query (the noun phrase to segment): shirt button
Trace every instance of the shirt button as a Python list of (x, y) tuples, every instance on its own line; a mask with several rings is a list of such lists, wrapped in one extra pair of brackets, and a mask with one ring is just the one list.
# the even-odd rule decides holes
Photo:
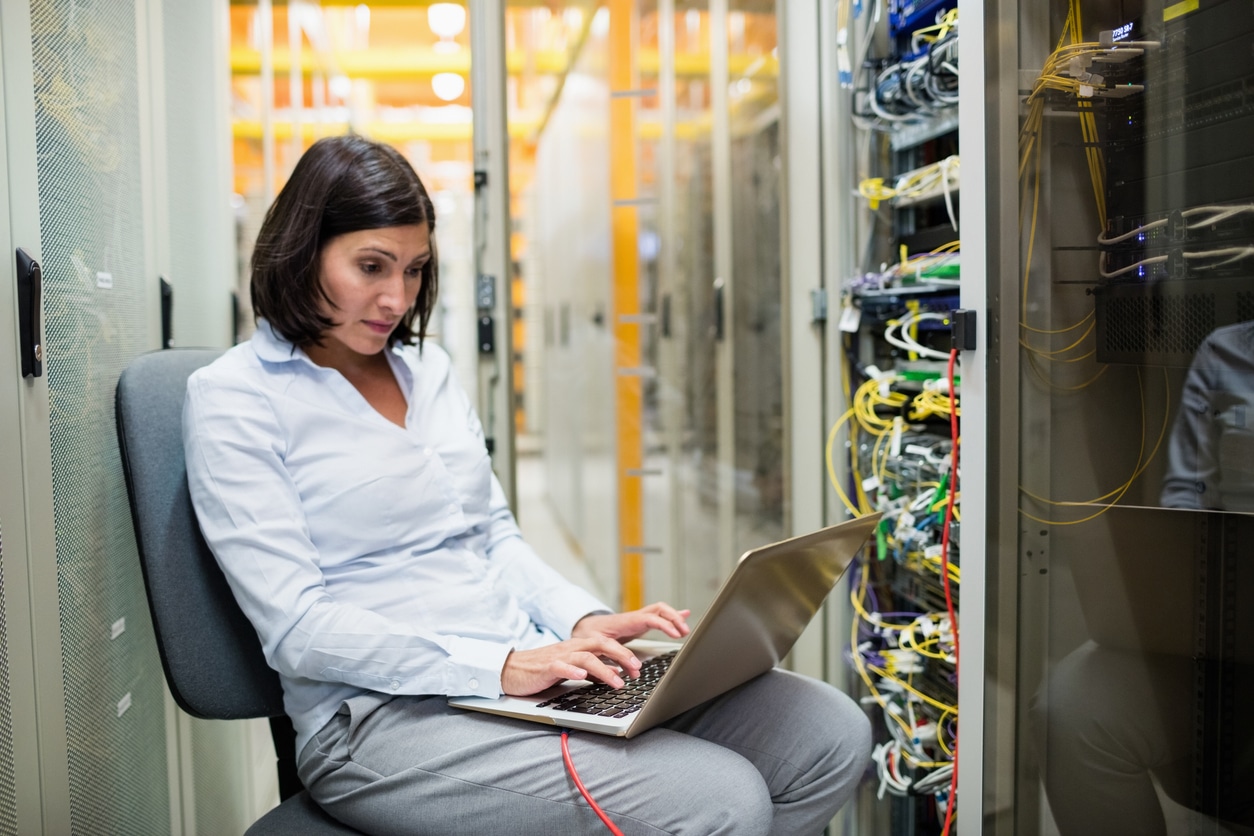
[(479, 680), (473, 678), (469, 680), (468, 685), (471, 689), (476, 690), (479, 688)]
[(459, 507), (455, 504), (450, 504), (448, 507), (448, 512), (451, 514), (455, 514)]
[(399, 680), (393, 679), (390, 684), (391, 690), (395, 690), (399, 689), (400, 685)]
[(424, 456), (429, 457), (432, 455), (432, 448), (426, 447), (422, 451)]

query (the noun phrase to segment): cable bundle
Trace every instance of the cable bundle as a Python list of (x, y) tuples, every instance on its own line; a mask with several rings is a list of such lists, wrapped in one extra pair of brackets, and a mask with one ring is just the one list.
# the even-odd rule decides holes
[(955, 107), (958, 102), (958, 17), (956, 8), (942, 15), (935, 25), (918, 30), (912, 34), (910, 55), (895, 61), (866, 61), (863, 65), (867, 78), (860, 97), (866, 109), (854, 115), (869, 121), (868, 126), (882, 130), (891, 130), (898, 125), (916, 123), (943, 110)]
[(943, 196), (952, 228), (958, 231), (958, 224), (951, 193), (959, 187), (960, 161), (959, 155), (952, 155), (934, 163), (906, 172), (899, 176), (891, 187), (885, 186), (883, 178), (875, 177), (864, 179), (859, 185), (859, 194), (868, 200), (872, 209), (876, 209), (881, 201), (892, 200), (899, 205), (918, 202), (937, 196)]

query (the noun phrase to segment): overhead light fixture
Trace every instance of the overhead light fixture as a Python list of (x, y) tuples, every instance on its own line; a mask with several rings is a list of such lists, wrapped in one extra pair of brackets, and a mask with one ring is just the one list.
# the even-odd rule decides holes
[(447, 102), (451, 102), (461, 97), (465, 89), (465, 80), (460, 74), (449, 72), (442, 72), (434, 75), (431, 80), (432, 91), (440, 99)]
[(332, 95), (345, 100), (350, 94), (352, 90), (352, 82), (348, 77), (342, 74), (334, 74), (328, 82), (328, 88)]
[(428, 8), (428, 24), (433, 33), (443, 39), (452, 39), (462, 32), (465, 27), (467, 14), (464, 6), (457, 3), (441, 2), (431, 4)]

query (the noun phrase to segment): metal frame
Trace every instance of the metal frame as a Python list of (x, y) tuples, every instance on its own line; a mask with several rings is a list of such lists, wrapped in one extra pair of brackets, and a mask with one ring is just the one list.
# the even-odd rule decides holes
[(510, 505), (515, 507), (515, 454), (513, 392), (511, 274), (508, 157), (509, 144), (505, 97), (504, 4), (490, 0), (468, 0), (472, 63), (471, 70), (474, 164), (476, 172), (485, 172), (487, 181), (475, 188), (475, 274), (496, 277), (494, 320), (496, 353), (479, 358), (479, 404), (487, 433), (494, 441), (493, 465)]
[[(141, 142), (146, 146), (141, 155), (142, 176), (145, 182), (144, 227), (152, 233), (145, 240), (145, 259), (148, 266), (145, 298), (160, 300), (159, 277), (169, 275), (170, 216), (167, 145), (164, 129), (167, 117), (165, 105), (165, 80), (163, 72), (153, 72), (153, 68), (163, 68), (165, 64), (162, 0), (140, 0), (136, 3), (137, 55), (139, 60), (138, 77), (142, 101), (140, 106)], [(168, 689), (164, 689), (165, 741), (171, 834), (195, 831), (195, 812), (192, 774), (189, 718), (179, 712)], [(162, 330), (160, 302), (149, 307), (149, 333), (160, 336)]]
[(963, 143), (963, 224), (965, 231), (961, 293), (965, 305), (977, 307), (979, 342), (975, 351), (962, 354), (962, 455), (964, 523), (959, 540), (964, 563), (960, 631), (965, 674), (959, 681), (959, 702), (963, 716), (976, 719), (963, 724), (959, 765), (959, 796), (969, 799), (957, 809), (958, 834), (1013, 831), (1016, 776), (1005, 765), (1014, 763), (1017, 744), (1015, 712), (1018, 657), (1017, 492), (1006, 493), (1000, 487), (1017, 485), (1019, 459), (1018, 336), (1017, 312), (1019, 263), (1017, 214), (1006, 215), (1003, 208), (1017, 206), (1018, 62), (1016, 39), (1004, 35), (1017, 31), (1017, 4), (1011, 0), (959, 0), (963, 32), (959, 48), (964, 84), (958, 112)]
[[(646, 576), (646, 589), (658, 592), (657, 599), (675, 601), (682, 586), (680, 536), (684, 523), (681, 503), (677, 501), (683, 434), (683, 399), (679, 384), (685, 375), (679, 341), (672, 335), (659, 338), (659, 380), (676, 384), (674, 389), (662, 387), (660, 404), (667, 457), (668, 536), (663, 557), (670, 565), (663, 584)], [(676, 159), (675, 0), (657, 0), (659, 70), (658, 75), (658, 100), (662, 121), (662, 136), (658, 146), (659, 173), (657, 226), (660, 231), (677, 229)], [(682, 294), (677, 293), (677, 250), (673, 236), (662, 234), (659, 238), (660, 244), (658, 274), (659, 292), (670, 299), (672, 324), (686, 315)], [(657, 331), (661, 335), (662, 323), (659, 309)]]
[[(6, 598), (16, 606), (9, 621), (10, 637), (30, 642), (21, 646), (14, 642), (17, 677), (32, 676), (34, 710), (24, 716), (35, 718), (35, 722), (15, 726), (17, 752), (38, 768), (18, 772), (19, 831), (25, 832), (22, 822), (31, 822), (33, 832), (70, 832), (68, 763), (59, 608), (33, 606), (34, 602), (58, 601), (56, 546), (53, 517), (47, 378), (22, 379), (14, 374), (17, 367), (14, 356), (0, 372), (17, 393), (5, 424), (15, 419), (16, 436), (11, 423), (0, 436), (0, 451), (16, 464), (0, 491), (5, 506), (14, 510), (5, 514), (7, 532), (12, 525), (11, 551), (6, 548), (6, 564), (17, 570), (7, 579)], [(13, 247), (22, 247), (37, 260), (42, 259), (36, 162), (35, 113), (30, 4), (19, 0), (4, 0), (0, 5), (0, 49), (3, 53), (5, 139), (6, 147), (9, 246), (2, 255), (7, 266), (13, 262)], [(3, 273), (8, 277), (0, 299), (12, 299), (12, 266)], [(14, 336), (6, 341), (5, 355), (16, 345), (16, 323), (10, 322)], [(14, 696), (27, 697), (26, 687)], [(11, 302), (4, 309), (16, 311)]]
[[(823, 270), (828, 240), (824, 234), (824, 179), (808, 175), (822, 166), (825, 115), (822, 106), (823, 85), (821, 28), (815, 25), (821, 13), (817, 0), (778, 3), (784, 176), (781, 224), (784, 364), (784, 450), (789, 469), (786, 528), (793, 535), (822, 526), (825, 520), (824, 499), (826, 489), (821, 454), (825, 432), (824, 390), (825, 326), (812, 318), (811, 292), (824, 291), (830, 277)], [(822, 615), (812, 623), (789, 655), (794, 670), (819, 678), (829, 678), (824, 638), (829, 632), (826, 606)]]
[(710, 0), (708, 9), (710, 37), (711, 140), (714, 271), (711, 280), (722, 287), (722, 308), (720, 316), (724, 325), (724, 337), (715, 344), (716, 368), (715, 375), (717, 427), (718, 497), (718, 517), (716, 555), (721, 563), (720, 577), (730, 572), (735, 560), (735, 411), (734, 344), (730, 331), (735, 322), (734, 288), (735, 280), (731, 238), (733, 230), (730, 149), (731, 137), (728, 87), (729, 81), (728, 0)]
[[(22, 480), (11, 476), (23, 474), (22, 423), (25, 390), (35, 387), (21, 379), (18, 362), (14, 259), (15, 248), (11, 235), (12, 211), (25, 212), (27, 207), (10, 205), (17, 190), (11, 187), (9, 173), (19, 153), (33, 147), (33, 134), (25, 144), (19, 136), (9, 137), (9, 100), (27, 91), (14, 78), (29, 77), (29, 9), (19, 3), (0, 4), (0, 105), (0, 185), (6, 198), (0, 202), (0, 250), (7, 268), (0, 271), (0, 312), (6, 312), (0, 331), (0, 405), (0, 471), (12, 475), (0, 483), (0, 523), (3, 527), (4, 608), (9, 669), (10, 706), (13, 718), (37, 716), (31, 611), (27, 507)], [(38, 731), (33, 723), (13, 723), (17, 832), (42, 832), (43, 814), (40, 798)], [(24, 43), (12, 35), (15, 30), (28, 36)], [(19, 226), (25, 242), (25, 224)]]

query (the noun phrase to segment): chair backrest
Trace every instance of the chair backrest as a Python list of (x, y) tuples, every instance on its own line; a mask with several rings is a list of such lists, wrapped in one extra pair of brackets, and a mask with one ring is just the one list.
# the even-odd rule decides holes
[(116, 417), (119, 443), (139, 554), (158, 648), (169, 687), (178, 705), (193, 716), (212, 719), (236, 719), (283, 715), (282, 691), (278, 676), (266, 663), (257, 634), (238, 607), (229, 586), (200, 532), (187, 487), (181, 418), (187, 379), (193, 371), (213, 361), (222, 351), (203, 349), (166, 349), (137, 357), (120, 376), (116, 394)]

